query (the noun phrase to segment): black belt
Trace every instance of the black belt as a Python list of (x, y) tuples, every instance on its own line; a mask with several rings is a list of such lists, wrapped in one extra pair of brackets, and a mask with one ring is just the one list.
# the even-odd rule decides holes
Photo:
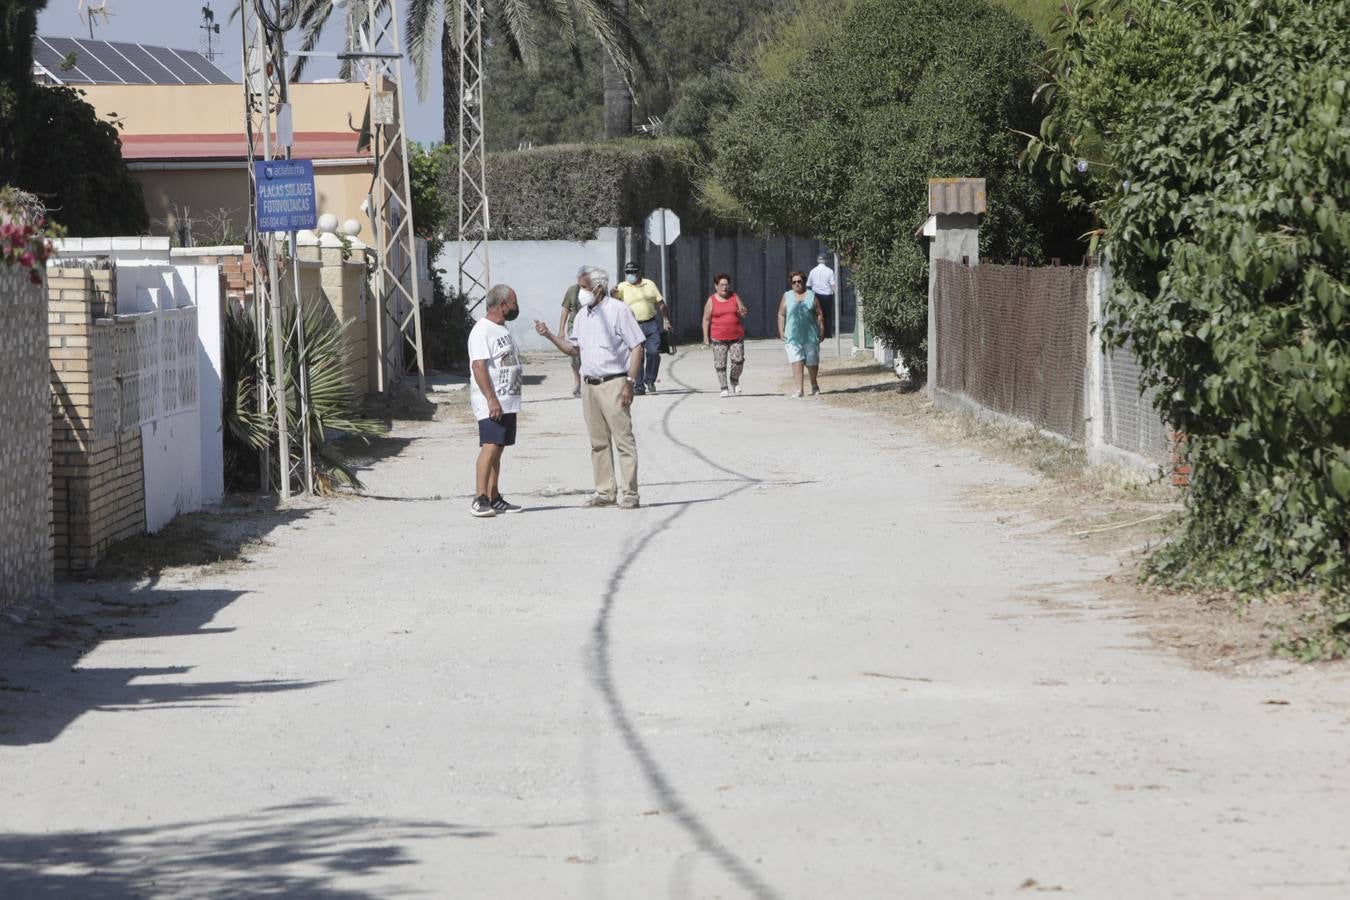
[(597, 377), (593, 376), (584, 376), (583, 381), (590, 385), (597, 385), (618, 378), (624, 377), (628, 374), (625, 372), (615, 373)]
[(638, 320), (638, 324), (644, 324), (647, 322), (655, 320), (658, 317), (655, 315), (645, 320)]

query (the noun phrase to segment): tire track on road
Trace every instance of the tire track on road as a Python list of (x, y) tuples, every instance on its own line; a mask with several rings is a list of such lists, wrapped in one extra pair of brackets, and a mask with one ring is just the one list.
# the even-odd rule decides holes
[[(646, 781), (665, 811), (672, 815), (698, 848), (714, 860), (723, 871), (752, 896), (764, 900), (777, 900), (779, 895), (732, 849), (720, 840), (697, 812), (685, 800), (638, 731), (619, 693), (613, 669), (611, 620), (624, 582), (653, 539), (668, 531), (690, 508), (694, 500), (675, 503), (677, 509), (629, 541), (627, 550), (610, 574), (593, 629), (591, 650), (592, 678), (627, 749), (637, 762)], [(675, 437), (670, 424), (675, 410), (696, 393), (695, 389), (675, 376), (675, 368), (684, 361), (682, 357), (672, 361), (667, 371), (668, 376), (690, 392), (683, 395), (668, 407), (661, 420), (662, 433), (673, 443), (707, 465), (732, 477), (737, 486), (725, 491), (713, 499), (724, 500), (763, 482), (717, 463), (697, 448)]]

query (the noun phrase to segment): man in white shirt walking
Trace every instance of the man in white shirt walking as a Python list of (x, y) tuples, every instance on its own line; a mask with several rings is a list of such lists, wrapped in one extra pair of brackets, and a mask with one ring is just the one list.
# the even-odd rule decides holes
[(504, 323), (518, 318), (519, 310), (517, 294), (507, 285), (496, 285), (487, 292), (485, 316), (473, 326), (467, 341), (471, 370), (471, 402), (479, 428), (480, 448), (476, 468), (475, 496), (470, 511), (476, 517), (490, 517), (500, 513), (521, 511), (521, 506), (507, 502), (498, 487), (501, 460), (505, 447), (516, 443), (517, 415), (521, 406), (522, 367), (516, 345)]
[[(632, 427), (631, 409), (635, 387), (643, 376), (645, 335), (631, 309), (623, 301), (609, 296), (610, 280), (605, 270), (585, 265), (577, 275), (579, 308), (572, 325), (572, 333), (564, 338), (551, 333), (545, 322), (535, 320), (536, 332), (550, 340), (563, 354), (580, 357), (583, 411), (591, 443), (591, 454), (596, 493), (582, 505), (593, 508), (616, 506), (631, 510), (639, 507), (637, 449)], [(615, 479), (614, 456), (617, 452), (622, 479), (622, 497)]]
[(825, 252), (817, 255), (817, 264), (807, 276), (807, 288), (813, 292), (824, 315), (826, 329), (821, 333), (822, 338), (834, 334), (834, 296), (836, 292), (836, 281), (834, 271), (828, 264), (829, 256)]

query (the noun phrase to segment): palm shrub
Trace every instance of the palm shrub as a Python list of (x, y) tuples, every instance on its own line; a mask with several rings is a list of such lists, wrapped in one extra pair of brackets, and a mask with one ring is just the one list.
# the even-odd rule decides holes
[[(364, 442), (385, 431), (382, 424), (362, 417), (356, 412), (360, 401), (348, 375), (348, 356), (345, 339), (346, 327), (325, 303), (304, 304), (303, 314), (292, 304), (283, 313), (283, 329), (288, 336), (296, 333), (298, 318), (304, 334), (304, 355), (297, 353), (294, 341), (287, 341), (285, 356), (285, 378), (288, 429), (291, 436), (292, 466), (302, 460), (300, 400), (302, 361), (309, 402), (308, 426), (315, 487), (321, 493), (332, 493), (342, 487), (359, 490), (364, 488), (338, 442), (338, 438), (355, 436)], [(236, 489), (258, 485), (258, 452), (274, 448), (275, 404), (270, 396), (266, 412), (258, 410), (257, 362), (259, 352), (266, 353), (270, 365), (271, 332), (269, 324), (260, 338), (253, 315), (232, 306), (225, 320), (224, 349), (224, 415), (227, 483)], [(275, 452), (268, 455), (271, 478), (278, 477)]]

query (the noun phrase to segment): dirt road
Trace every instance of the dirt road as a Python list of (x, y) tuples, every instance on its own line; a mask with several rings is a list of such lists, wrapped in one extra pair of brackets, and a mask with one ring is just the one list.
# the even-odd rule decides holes
[(42, 627), (0, 625), (0, 802), (0, 898), (431, 897), (758, 898), (978, 897), (1056, 891), (1079, 897), (1350, 897), (1350, 678), (1345, 671), (1262, 663), (1234, 676), (1201, 672), (1153, 646), (1092, 587), (1117, 561), (1084, 557), (1027, 519), (1010, 524), (962, 499), (972, 487), (1032, 476), (816, 400), (784, 398), (778, 347), (758, 345), (749, 352), (745, 397), (718, 399), (709, 355), (693, 350), (666, 364), (660, 393), (637, 403), (643, 510), (580, 510), (590, 484), (585, 434), (562, 359), (533, 367), (518, 445), (506, 454), (502, 488), (528, 512), (478, 521), (467, 514), (476, 437), (461, 421), (405, 425), (363, 474), (371, 496), (296, 508), (241, 565), (167, 571), (150, 584), (66, 584), (57, 601), (69, 614)]

